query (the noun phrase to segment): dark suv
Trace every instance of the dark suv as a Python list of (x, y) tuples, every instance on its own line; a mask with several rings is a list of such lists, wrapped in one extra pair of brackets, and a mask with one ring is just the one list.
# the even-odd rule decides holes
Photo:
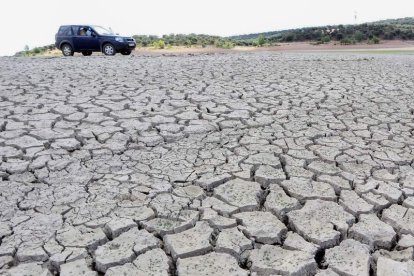
[(69, 25), (65, 26), (61, 26), (55, 37), (55, 44), (58, 49), (61, 49), (64, 56), (73, 56), (74, 52), (80, 52), (85, 56), (90, 56), (94, 52), (102, 52), (106, 55), (115, 55), (116, 53), (120, 53), (124, 55), (129, 55), (136, 46), (135, 40), (130, 37), (123, 37), (113, 33), (112, 31), (99, 26), (89, 25)]

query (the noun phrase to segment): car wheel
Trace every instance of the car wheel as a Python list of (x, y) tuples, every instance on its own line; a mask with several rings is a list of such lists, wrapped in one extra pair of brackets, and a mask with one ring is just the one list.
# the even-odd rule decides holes
[(131, 51), (129, 50), (125, 50), (120, 53), (123, 55), (130, 55), (131, 53)]
[(73, 56), (74, 54), (74, 52), (72, 46), (69, 44), (66, 43), (61, 46), (62, 54), (65, 56)]
[(103, 45), (103, 53), (108, 56), (112, 56), (116, 54), (116, 51), (113, 45), (109, 43)]
[(83, 56), (91, 56), (92, 55), (92, 51), (84, 51), (82, 52)]

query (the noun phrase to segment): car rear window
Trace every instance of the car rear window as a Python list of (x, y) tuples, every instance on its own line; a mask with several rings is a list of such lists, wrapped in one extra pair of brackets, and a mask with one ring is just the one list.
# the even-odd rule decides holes
[(58, 34), (58, 35), (63, 36), (69, 36), (73, 34), (72, 31), (72, 30), (71, 26), (64, 26), (60, 27)]

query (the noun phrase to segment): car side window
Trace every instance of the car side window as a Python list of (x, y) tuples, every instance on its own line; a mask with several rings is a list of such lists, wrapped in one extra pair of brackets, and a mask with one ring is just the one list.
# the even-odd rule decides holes
[(79, 34), (80, 36), (84, 36), (91, 37), (93, 32), (91, 28), (87, 26), (83, 27), (80, 27), (79, 30)]
[(69, 26), (64, 26), (66, 27), (62, 27), (59, 29), (59, 33), (57, 33), (61, 36), (71, 36), (72, 34), (72, 28)]

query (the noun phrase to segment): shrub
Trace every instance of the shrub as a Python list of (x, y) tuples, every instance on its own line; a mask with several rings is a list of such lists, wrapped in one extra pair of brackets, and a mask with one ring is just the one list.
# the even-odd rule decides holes
[(322, 37), (320, 41), (323, 43), (329, 43), (331, 40), (330, 36), (325, 36), (323, 37)]
[(216, 40), (215, 43), (215, 47), (219, 48), (230, 49), (235, 47), (235, 44), (232, 42), (228, 40)]
[(354, 35), (354, 39), (358, 42), (360, 42), (365, 39), (366, 39), (366, 36), (360, 31), (356, 31)]
[(33, 49), (33, 53), (36, 54), (40, 54), (41, 53), (41, 49), (37, 47)]
[(165, 48), (165, 44), (164, 40), (160, 39), (161, 40), (155, 41), (153, 42), (152, 46), (156, 49), (163, 49)]
[(260, 34), (257, 40), (257, 44), (260, 48), (261, 47), (266, 43), (266, 39), (262, 33), (261, 36)]
[(341, 45), (348, 45), (355, 44), (355, 40), (351, 40), (350, 38), (345, 38), (340, 41)]

